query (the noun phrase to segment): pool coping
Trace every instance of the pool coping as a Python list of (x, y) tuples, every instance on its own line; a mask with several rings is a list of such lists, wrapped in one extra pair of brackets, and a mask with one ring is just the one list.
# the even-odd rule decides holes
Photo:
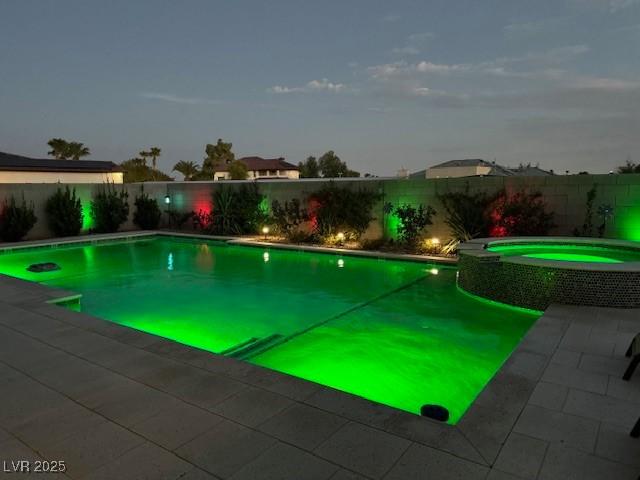
[[(85, 314), (46, 304), (58, 302), (78, 294), (0, 274), (0, 294), (8, 288), (17, 288), (30, 294), (18, 298), (15, 304), (26, 311), (41, 314), (45, 311), (48, 318), (110, 338), (169, 360), (216, 373), (261, 389), (282, 395), (294, 401), (321, 409), (346, 419), (415, 443), (440, 450), (477, 464), (489, 467), (494, 466), (501, 451), (547, 369), (551, 365), (563, 338), (578, 317), (573, 314), (581, 308), (552, 305), (533, 325), (456, 425), (444, 424), (309, 381), (182, 344)], [(103, 236), (94, 240), (116, 239), (147, 236), (156, 234), (174, 236), (171, 232), (138, 232)], [(80, 241), (50, 242), (48, 243), (79, 243)]]
[(620, 247), (640, 251), (640, 245), (636, 242), (623, 240), (586, 237), (489, 237), (469, 240), (459, 246), (460, 253), (481, 258), (487, 261), (497, 261), (505, 263), (556, 268), (561, 268), (567, 270), (579, 270), (615, 272), (640, 272), (640, 261), (634, 262), (610, 263), (584, 262), (573, 262), (516, 256), (504, 256), (500, 253), (486, 250), (487, 246), (491, 244), (517, 244), (538, 243), (563, 244)]

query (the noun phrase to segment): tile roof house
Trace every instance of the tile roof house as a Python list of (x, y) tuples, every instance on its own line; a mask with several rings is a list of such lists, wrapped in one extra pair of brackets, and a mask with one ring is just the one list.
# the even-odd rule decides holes
[(547, 171), (535, 166), (528, 165), (515, 168), (510, 168), (502, 166), (494, 162), (488, 162), (482, 159), (461, 159), (459, 160), (452, 160), (435, 165), (427, 169), (411, 174), (409, 178), (450, 178), (461, 177), (484, 176), (540, 176), (553, 175), (553, 171)]
[[(278, 158), (266, 159), (254, 156), (236, 159), (246, 165), (248, 172), (248, 179), (299, 179), (299, 169), (297, 166), (285, 161), (284, 158)], [(230, 179), (229, 168), (230, 164), (225, 164), (217, 167), (214, 176), (214, 180), (225, 180)]]
[(8, 153), (0, 152), (0, 183), (102, 183), (106, 182), (115, 183), (123, 183), (123, 169), (115, 163), (108, 161), (77, 160), (37, 159)]

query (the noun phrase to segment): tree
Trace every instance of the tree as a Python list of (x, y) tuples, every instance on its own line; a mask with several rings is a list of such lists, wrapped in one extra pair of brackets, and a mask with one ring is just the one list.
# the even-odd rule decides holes
[(68, 142), (61, 138), (53, 138), (48, 141), (48, 146), (52, 149), (47, 153), (57, 159), (68, 159), (67, 154)]
[(149, 151), (149, 155), (152, 159), (152, 165), (153, 169), (157, 169), (157, 159), (161, 154), (161, 148), (155, 147), (151, 147)]
[(298, 166), (300, 171), (300, 178), (316, 178), (320, 177), (320, 168), (317, 160), (314, 156), (310, 156), (303, 162), (299, 162)]
[(229, 165), (229, 172), (231, 180), (246, 180), (248, 175), (248, 170), (245, 164), (238, 160), (233, 160)]
[(146, 164), (146, 160), (144, 158), (136, 157), (121, 163), (121, 166), (124, 171), (124, 182), (127, 183), (153, 181), (171, 181), (174, 179), (161, 171), (150, 167)]
[(78, 160), (82, 157), (90, 155), (90, 149), (80, 142), (69, 142), (61, 138), (52, 138), (47, 143), (51, 149), (48, 154), (59, 160), (64, 160), (69, 159)]
[(73, 160), (78, 160), (83, 157), (90, 155), (90, 149), (82, 143), (78, 142), (70, 142), (68, 145), (67, 152), (68, 156)]
[(636, 173), (640, 173), (640, 164), (636, 164), (629, 159), (627, 159), (626, 164), (618, 167), (618, 173), (623, 174)]
[(184, 176), (184, 181), (189, 181), (193, 179), (198, 174), (200, 170), (198, 166), (195, 162), (191, 161), (180, 161), (174, 165), (172, 171), (176, 171), (180, 173)]
[(232, 143), (226, 143), (221, 139), (219, 139), (215, 145), (211, 144), (207, 144), (205, 148), (206, 158), (205, 156), (201, 172), (208, 178), (213, 179), (215, 170), (219, 166), (225, 164), (229, 164), (235, 160), (235, 156), (232, 150)]
[(330, 150), (321, 156), (318, 163), (323, 177), (327, 178), (348, 177), (359, 177), (360, 173), (349, 169), (346, 163), (341, 160), (332, 150)]

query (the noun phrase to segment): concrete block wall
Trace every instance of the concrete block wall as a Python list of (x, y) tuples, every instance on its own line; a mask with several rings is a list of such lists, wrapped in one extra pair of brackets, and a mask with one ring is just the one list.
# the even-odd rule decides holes
[[(484, 177), (437, 179), (400, 179), (396, 178), (366, 179), (339, 179), (335, 182), (341, 186), (368, 189), (382, 194), (383, 198), (373, 209), (376, 217), (365, 236), (369, 238), (375, 238), (381, 235), (384, 228), (393, 230), (394, 224), (383, 212), (383, 204), (388, 201), (395, 206), (403, 203), (432, 206), (438, 214), (433, 218), (434, 224), (428, 228), (429, 235), (445, 240), (450, 236), (442, 207), (436, 195), (451, 191), (463, 191), (468, 187), (471, 192), (494, 192), (502, 188), (510, 192), (524, 190), (541, 192), (550, 210), (555, 213), (556, 229), (551, 233), (559, 235), (571, 235), (573, 229), (582, 225), (585, 214), (587, 193), (595, 184), (598, 188), (593, 210), (604, 204), (614, 207), (614, 215), (608, 225), (605, 237), (640, 241), (640, 174), (620, 175), (584, 175), (537, 177)], [(146, 193), (157, 199), (162, 209), (166, 209), (164, 199), (167, 194), (171, 199), (170, 209), (184, 212), (210, 209), (212, 192), (223, 185), (233, 186), (242, 182), (229, 181), (225, 182), (163, 182), (139, 184), (126, 184), (120, 187), (128, 190), (131, 214), (123, 230), (135, 230), (132, 218), (135, 198), (143, 188)], [(45, 202), (58, 188), (58, 184), (0, 184), (0, 202), (12, 195), (34, 203), (39, 221), (27, 238), (44, 238), (49, 236), (44, 209)], [(268, 199), (269, 204), (276, 199), (282, 201), (294, 198), (304, 199), (311, 193), (319, 189), (328, 180), (318, 179), (308, 180), (278, 180), (258, 182), (260, 190)], [(69, 186), (75, 188), (82, 202), (84, 211), (88, 214), (92, 196), (103, 186), (98, 184), (78, 184)], [(596, 212), (593, 219), (596, 226), (601, 222)]]

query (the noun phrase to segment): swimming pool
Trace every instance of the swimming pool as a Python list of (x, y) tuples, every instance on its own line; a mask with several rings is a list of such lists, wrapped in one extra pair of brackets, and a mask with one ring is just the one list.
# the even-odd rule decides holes
[[(0, 256), (0, 273), (82, 293), (81, 310), (104, 319), (213, 352), (231, 356), (332, 387), (417, 414), (423, 404), (440, 404), (450, 411), (449, 423), (455, 424), (519, 342), (538, 315), (479, 301), (456, 289), (456, 269), (429, 264), (239, 246), (212, 241), (160, 236), (134, 240), (7, 251)], [(37, 273), (26, 270), (33, 263), (52, 262), (60, 266), (59, 270)]]

